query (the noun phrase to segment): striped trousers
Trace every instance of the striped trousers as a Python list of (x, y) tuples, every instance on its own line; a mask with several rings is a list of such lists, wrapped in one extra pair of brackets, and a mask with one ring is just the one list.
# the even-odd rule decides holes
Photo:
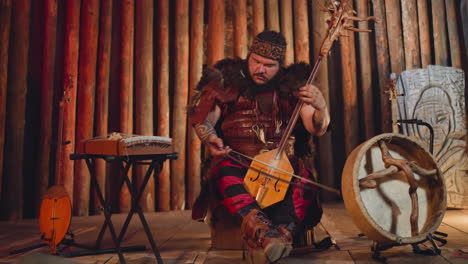
[[(309, 226), (314, 226), (319, 222), (322, 214), (322, 210), (318, 198), (318, 187), (302, 180), (294, 179), (295, 184), (290, 185), (284, 200), (280, 202), (268, 207), (262, 210), (270, 217), (274, 224), (287, 224), (293, 222)], [(233, 215), (237, 214), (246, 215), (250, 208), (259, 208), (254, 198), (245, 188), (243, 184), (244, 179), (247, 169), (232, 161), (227, 159), (220, 162), (212, 168), (213, 178), (216, 182), (217, 188), (217, 195), (220, 201), (228, 210)], [(297, 172), (302, 178), (312, 179), (311, 173), (308, 170), (304, 169)]]

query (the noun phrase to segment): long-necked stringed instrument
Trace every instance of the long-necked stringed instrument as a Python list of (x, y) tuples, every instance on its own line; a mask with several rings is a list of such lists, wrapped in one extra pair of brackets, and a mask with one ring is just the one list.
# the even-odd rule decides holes
[[(284, 152), (297, 121), (304, 102), (299, 100), (294, 110), (283, 135), (277, 148), (267, 152), (258, 155), (253, 158), (246, 175), (244, 179), (244, 185), (249, 192), (255, 197), (259, 205), (264, 208), (283, 200), (285, 196), (292, 178), (295, 177), (330, 191), (336, 192), (339, 194), (338, 190), (322, 185), (294, 174), (293, 168), (289, 160)], [(352, 8), (348, 2), (350, 0), (342, 0), (338, 5), (332, 0), (329, 8), (321, 7), (330, 14), (329, 27), (327, 34), (321, 45), (320, 52), (310, 75), (305, 85), (311, 85), (314, 81), (320, 65), (323, 59), (328, 53), (334, 41), (340, 36), (345, 35), (344, 30), (360, 32), (370, 32), (370, 30), (361, 30), (353, 27), (353, 21), (365, 21), (372, 20), (377, 21), (375, 17), (360, 18), (355, 16), (356, 12)], [(232, 159), (237, 160), (233, 155), (227, 155)], [(242, 154), (234, 151), (232, 152), (240, 155)]]

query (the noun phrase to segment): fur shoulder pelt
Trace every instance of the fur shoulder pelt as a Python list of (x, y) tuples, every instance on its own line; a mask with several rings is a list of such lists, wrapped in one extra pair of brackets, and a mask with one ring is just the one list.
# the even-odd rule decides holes
[(280, 81), (280, 93), (289, 93), (298, 89), (304, 85), (307, 81), (312, 70), (312, 67), (308, 64), (303, 62), (299, 63), (293, 64), (284, 69), (284, 73)]
[(212, 93), (214, 92), (218, 102), (228, 102), (234, 100), (239, 93), (239, 87), (242, 87), (241, 83), (245, 81), (245, 77), (242, 71), (245, 61), (238, 59), (224, 59), (219, 61), (212, 67), (209, 66), (204, 68), (201, 78), (196, 87), (193, 95), (187, 108), (187, 111), (189, 115), (193, 114), (194, 108), (199, 102), (204, 94), (206, 95), (207, 91), (206, 87), (213, 82), (218, 83), (214, 86), (214, 90), (210, 91)]
[(244, 73), (242, 72), (244, 65), (245, 61), (240, 59), (224, 59), (217, 62), (214, 66), (210, 67), (210, 66), (204, 68), (202, 76), (195, 89), (199, 91), (203, 90), (203, 87), (209, 83), (214, 80), (218, 80), (219, 84), (219, 89), (224, 89), (225, 87), (232, 86), (239, 87), (240, 82), (242, 82), (245, 78)]
[(218, 61), (213, 67), (217, 69), (222, 73), (224, 83), (224, 87), (232, 86), (235, 87), (243, 87), (245, 80), (245, 75), (243, 71), (246, 64), (246, 61), (239, 58), (229, 58)]

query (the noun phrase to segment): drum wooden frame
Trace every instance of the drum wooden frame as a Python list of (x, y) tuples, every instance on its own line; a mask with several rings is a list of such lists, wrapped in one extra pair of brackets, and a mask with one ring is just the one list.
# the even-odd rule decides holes
[[(346, 162), (342, 176), (342, 191), (346, 209), (356, 225), (366, 236), (380, 244), (413, 244), (421, 242), (428, 238), (428, 234), (434, 233), (439, 226), (445, 214), (447, 197), (445, 184), (438, 167), (432, 156), (419, 144), (410, 138), (400, 134), (387, 133), (379, 135), (363, 143), (351, 152)], [(388, 157), (399, 164), (406, 164), (404, 169), (384, 161)]]

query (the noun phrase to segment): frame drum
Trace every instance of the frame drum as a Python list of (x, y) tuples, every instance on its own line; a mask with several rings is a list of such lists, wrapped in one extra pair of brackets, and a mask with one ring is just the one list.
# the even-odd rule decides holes
[[(400, 134), (387, 133), (376, 136), (363, 143), (353, 150), (347, 159), (342, 175), (342, 192), (346, 210), (358, 228), (369, 238), (381, 244), (411, 244), (420, 242), (426, 239), (428, 235), (436, 231), (441, 222), (446, 210), (446, 188), (440, 171), (431, 154), (426, 151), (422, 146), (408, 137)], [(372, 185), (361, 184), (383, 171), (388, 172), (390, 165), (385, 165), (383, 159), (384, 148), (388, 149), (387, 153), (394, 159), (407, 161), (412, 169), (413, 173), (411, 177), (401, 169), (393, 166), (394, 172), (375, 178)], [(414, 169), (416, 167), (423, 170)]]

